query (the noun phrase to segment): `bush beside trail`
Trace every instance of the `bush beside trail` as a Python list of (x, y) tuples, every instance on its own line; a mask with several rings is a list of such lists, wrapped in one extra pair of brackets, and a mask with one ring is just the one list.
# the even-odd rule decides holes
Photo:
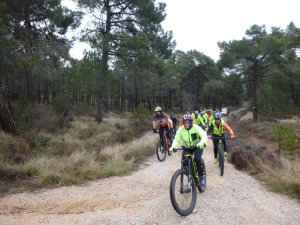
[(293, 129), (295, 136), (295, 140), (296, 142), (294, 147), (286, 148), (281, 154), (278, 150), (278, 143), (272, 134), (272, 128), (278, 126), (279, 122), (261, 121), (258, 123), (252, 123), (251, 121), (239, 120), (232, 121), (230, 123), (238, 135), (238, 139), (232, 142), (228, 143), (230, 152), (230, 161), (234, 164), (237, 169), (246, 171), (264, 183), (273, 191), (283, 193), (296, 198), (300, 200), (300, 155), (298, 137), (300, 136), (300, 132), (297, 132), (300, 127), (297, 123), (293, 124)]

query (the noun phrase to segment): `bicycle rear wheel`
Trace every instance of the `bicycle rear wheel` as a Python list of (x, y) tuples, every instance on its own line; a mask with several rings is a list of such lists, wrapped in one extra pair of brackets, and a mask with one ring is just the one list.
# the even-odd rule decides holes
[(168, 156), (171, 156), (171, 153), (168, 148), (167, 153), (168, 151)]
[(162, 145), (161, 144), (160, 140), (159, 140), (156, 146), (156, 154), (159, 161), (162, 162), (165, 160), (166, 156), (166, 152), (164, 146)]
[(219, 152), (219, 156), (218, 154), (219, 159), (217, 160), (219, 160), (219, 164), (220, 174), (222, 177), (224, 174), (224, 160), (225, 162), (224, 155), (224, 151), (222, 147), (220, 151)]
[(165, 150), (168, 154), (168, 156), (171, 156), (171, 154), (169, 150), (170, 146), (170, 141), (167, 137), (164, 141), (164, 148)]
[(185, 169), (180, 169), (176, 171), (172, 177), (170, 185), (170, 196), (171, 202), (173, 207), (177, 213), (183, 216), (187, 216), (192, 213), (195, 207), (197, 196), (197, 194), (195, 182), (193, 177), (192, 176), (188, 177), (188, 171)]

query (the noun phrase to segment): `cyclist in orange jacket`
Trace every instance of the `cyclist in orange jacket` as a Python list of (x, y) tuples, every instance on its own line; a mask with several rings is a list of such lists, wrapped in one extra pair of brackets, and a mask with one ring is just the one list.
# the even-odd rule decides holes
[[(162, 108), (159, 106), (158, 105), (155, 109), (155, 113), (153, 117), (152, 128), (153, 126), (153, 133), (159, 133), (160, 139), (162, 145), (163, 147), (163, 136), (164, 130), (166, 130), (166, 134), (170, 141), (170, 143), (172, 143), (172, 139), (171, 134), (173, 130), (173, 123), (169, 116), (166, 113), (162, 112)], [(158, 128), (158, 132), (157, 130)]]
[(218, 161), (217, 158), (218, 145), (218, 141), (216, 138), (212, 138), (211, 136), (216, 137), (224, 137), (222, 140), (224, 147), (224, 156), (227, 157), (227, 153), (225, 135), (225, 130), (227, 130), (229, 132), (231, 140), (232, 139), (234, 139), (234, 133), (230, 126), (221, 118), (221, 113), (217, 112), (216, 112), (213, 117), (213, 119), (210, 124), (207, 132), (208, 136), (209, 139), (213, 139), (214, 151), (214, 161), (215, 165)]

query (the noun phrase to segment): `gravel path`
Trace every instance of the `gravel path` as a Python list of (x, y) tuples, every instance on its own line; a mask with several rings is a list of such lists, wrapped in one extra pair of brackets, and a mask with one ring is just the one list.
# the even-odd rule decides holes
[(224, 177), (220, 177), (218, 167), (213, 164), (212, 144), (210, 142), (204, 153), (207, 170), (207, 188), (204, 194), (199, 194), (194, 212), (189, 217), (182, 217), (177, 214), (172, 207), (169, 196), (169, 184), (172, 174), (180, 167), (180, 158), (179, 153), (167, 158), (165, 162), (159, 162), (154, 154), (138, 171), (126, 176), (109, 178), (91, 182), (82, 186), (72, 186), (40, 191), (36, 193), (23, 193), (6, 196), (0, 199), (0, 225), (17, 224), (111, 224), (222, 224), (243, 224), (268, 225), (272, 224), (295, 225), (300, 225), (300, 204), (296, 201), (281, 195), (269, 192), (254, 179), (242, 172), (235, 170), (231, 164), (226, 163)]

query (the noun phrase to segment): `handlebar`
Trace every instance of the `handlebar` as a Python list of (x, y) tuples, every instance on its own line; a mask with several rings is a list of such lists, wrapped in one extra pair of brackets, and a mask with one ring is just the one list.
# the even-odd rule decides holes
[(177, 148), (175, 149), (176, 151), (180, 150), (184, 150), (182, 151), (187, 150), (194, 150), (198, 147), (195, 145), (187, 147), (185, 146), (181, 146), (181, 148)]
[[(216, 140), (222, 139), (225, 140), (223, 139), (229, 140), (227, 139), (232, 140), (230, 136), (224, 136), (226, 137), (222, 136), (215, 136), (211, 135), (209, 139)], [(233, 138), (236, 139), (236, 137)]]

